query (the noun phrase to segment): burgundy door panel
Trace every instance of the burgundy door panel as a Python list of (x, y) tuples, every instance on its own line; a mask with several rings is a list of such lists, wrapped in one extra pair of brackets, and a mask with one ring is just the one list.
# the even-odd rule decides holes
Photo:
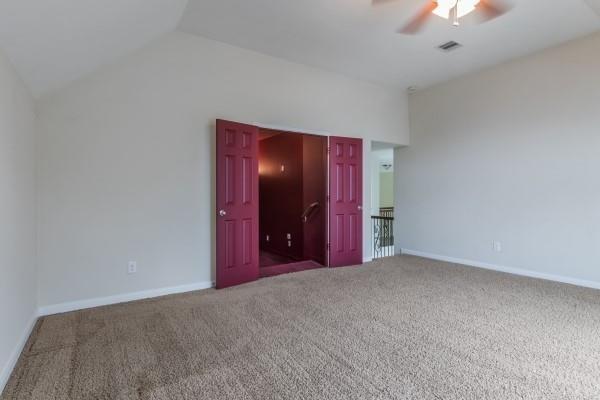
[(216, 235), (217, 243), (216, 266), (216, 288), (223, 288), (255, 280), (259, 278), (258, 243), (258, 128), (251, 126), (217, 119), (216, 140), (216, 150), (217, 194), (216, 204), (217, 210)]
[(363, 189), (362, 184), (362, 139), (357, 139), (334, 137), (330, 137), (330, 210), (329, 214), (330, 224), (329, 228), (330, 240), (329, 266), (334, 267), (362, 264), (362, 223), (363, 219), (362, 208)]

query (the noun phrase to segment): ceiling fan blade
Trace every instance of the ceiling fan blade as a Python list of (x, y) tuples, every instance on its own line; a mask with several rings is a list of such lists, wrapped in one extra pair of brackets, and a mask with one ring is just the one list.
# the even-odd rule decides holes
[(398, 33), (407, 34), (415, 34), (421, 30), (427, 21), (432, 15), (432, 11), (437, 8), (437, 3), (433, 1), (429, 0), (427, 5), (422, 8), (416, 16), (405, 25), (405, 26), (398, 30)]
[(504, 3), (498, 0), (480, 0), (479, 4), (477, 5), (477, 9), (482, 13), (485, 20), (490, 20), (498, 17), (504, 14), (509, 11), (511, 7)]

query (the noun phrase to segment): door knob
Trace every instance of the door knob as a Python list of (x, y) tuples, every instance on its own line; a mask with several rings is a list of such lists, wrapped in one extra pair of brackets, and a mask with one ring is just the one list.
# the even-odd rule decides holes
[(223, 217), (227, 215), (225, 214), (227, 214), (225, 210), (220, 210), (219, 213), (220, 216)]
[(359, 205), (358, 208), (359, 212), (360, 211), (362, 210), (362, 206)]

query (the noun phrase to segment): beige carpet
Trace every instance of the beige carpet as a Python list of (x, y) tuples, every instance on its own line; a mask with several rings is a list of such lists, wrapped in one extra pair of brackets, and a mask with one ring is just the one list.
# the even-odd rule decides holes
[(258, 400), (329, 399), (349, 400), (390, 399), (444, 400), (489, 399), (600, 399), (600, 291), (596, 291), (409, 257), (400, 257), (355, 268), (309, 271), (272, 278), (219, 292), (212, 290), (41, 318), (1, 399), (254, 399)]

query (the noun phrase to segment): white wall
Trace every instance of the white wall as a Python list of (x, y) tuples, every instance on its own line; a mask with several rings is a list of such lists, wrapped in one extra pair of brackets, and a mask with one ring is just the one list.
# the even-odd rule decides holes
[[(90, 77), (40, 101), (38, 107), (40, 124), (39, 195), (39, 297), (41, 306), (158, 288), (206, 282), (213, 279), (214, 170), (214, 122), (217, 118), (365, 138), (368, 153), (371, 139), (402, 144), (408, 143), (407, 97), (400, 90), (388, 89), (182, 33), (174, 33)], [(138, 274), (126, 275), (128, 260), (138, 260)], [(366, 183), (368, 189), (369, 174), (364, 174)]]
[[(547, 274), (600, 283), (600, 33), (473, 75), (428, 89), (410, 96), (411, 146), (396, 150), (397, 214), (397, 246), (415, 251), (528, 270), (536, 274)], [(491, 251), (493, 240), (501, 241), (503, 249), (501, 253)]]
[[(370, 155), (371, 165), (370, 163), (371, 185), (371, 215), (379, 215), (380, 209), (382, 206), (382, 200), (381, 196), (386, 196), (390, 195), (387, 191), (387, 187), (382, 187), (382, 177), (385, 181), (386, 177), (383, 174), (382, 163), (393, 164), (395, 144), (385, 143), (376, 143), (375, 148), (371, 151)], [(391, 190), (393, 187), (393, 183), (386, 182)], [(388, 206), (393, 207), (393, 203)]]
[(379, 178), (380, 184), (380, 195), (379, 204), (380, 208), (387, 207), (394, 207), (394, 176), (393, 171), (386, 171), (384, 172), (380, 172)]
[(36, 252), (35, 213), (35, 151), (34, 140), (35, 122), (34, 105), (29, 93), (0, 49), (0, 392), (2, 391), (31, 327), (36, 314), (37, 297), (35, 260)]
[(370, 184), (371, 188), (371, 205), (370, 209), (371, 215), (379, 215), (380, 201), (380, 181), (381, 161), (379, 155), (378, 156), (379, 151), (372, 151), (370, 154), (370, 170), (371, 180)]

